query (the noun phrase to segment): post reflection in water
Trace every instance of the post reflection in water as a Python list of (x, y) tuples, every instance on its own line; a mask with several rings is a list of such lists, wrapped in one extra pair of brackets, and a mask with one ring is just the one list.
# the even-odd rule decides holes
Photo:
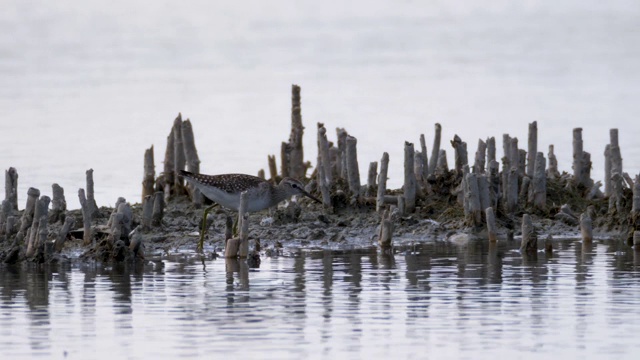
[(116, 265), (95, 264), (40, 266), (30, 264), (0, 267), (0, 355), (4, 358), (52, 357), (67, 354), (78, 357), (107, 354), (111, 357), (143, 358), (154, 357), (202, 357), (217, 351), (231, 357), (282, 358), (350, 354), (361, 357), (407, 357), (438, 353), (438, 358), (457, 358), (464, 354), (477, 357), (516, 356), (544, 351), (557, 356), (582, 354), (602, 357), (630, 354), (640, 347), (632, 338), (618, 336), (640, 332), (640, 290), (639, 253), (617, 241), (585, 243), (573, 240), (555, 242), (553, 255), (543, 251), (533, 255), (519, 254), (517, 241), (492, 243), (474, 241), (461, 245), (439, 242), (398, 248), (392, 254), (374, 249), (352, 251), (294, 250), (280, 256), (263, 258), (260, 267), (250, 268), (245, 260), (229, 259), (202, 260), (192, 256), (180, 255)]

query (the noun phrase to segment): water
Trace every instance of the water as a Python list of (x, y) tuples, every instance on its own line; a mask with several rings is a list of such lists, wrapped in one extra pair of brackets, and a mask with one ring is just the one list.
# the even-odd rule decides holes
[(374, 252), (294, 252), (286, 256), (264, 258), (259, 268), (249, 269), (246, 263), (221, 259), (200, 261), (191, 256), (176, 255), (163, 259), (149, 259), (141, 263), (105, 267), (96, 265), (35, 267), (3, 267), (0, 275), (0, 354), (4, 358), (125, 358), (129, 359), (207, 357), (284, 359), (289, 358), (431, 358), (444, 359), (535, 358), (635, 358), (640, 347), (635, 336), (640, 330), (640, 252), (604, 242), (585, 247), (578, 241), (557, 242), (553, 257), (540, 252), (537, 259), (524, 259), (514, 248), (516, 244), (493, 247), (478, 242), (459, 247), (445, 243), (427, 244), (404, 250), (390, 256)]
[(592, 154), (594, 179), (602, 181), (604, 145), (609, 142), (608, 128), (619, 128), (625, 171), (636, 175), (640, 170), (640, 147), (634, 136), (640, 132), (638, 117), (640, 110), (640, 4), (636, 0), (596, 1), (568, 0), (560, 3), (544, 1), (511, 2), (440, 1), (402, 2), (367, 1), (279, 2), (245, 1), (241, 4), (199, 1), (180, 4), (169, 1), (115, 1), (82, 5), (70, 0), (48, 1), (3, 0), (0, 21), (0, 168), (18, 168), (21, 206), (31, 185), (50, 195), (52, 182), (65, 187), (70, 208), (78, 208), (77, 189), (84, 186), (84, 171), (93, 167), (98, 205), (113, 205), (120, 195), (139, 203), (144, 149), (155, 144), (157, 171), (161, 169), (165, 143), (173, 119), (180, 111), (193, 121), (203, 173), (243, 172), (253, 174), (267, 166), (267, 154), (279, 154), (281, 142), (288, 140), (290, 115), (290, 87), (293, 82), (302, 86), (303, 120), (307, 128), (305, 135), (306, 158), (315, 163), (316, 122), (325, 122), (332, 140), (335, 127), (344, 127), (357, 138), (361, 173), (386, 150), (390, 155), (390, 187), (401, 187), (404, 140), (416, 143), (423, 132), (431, 149), (434, 122), (443, 123), (443, 147), (452, 155), (448, 142), (457, 132), (474, 153), (478, 138), (497, 137), (499, 150), (503, 132), (518, 137), (524, 148), (528, 123), (537, 120), (539, 125), (539, 150), (546, 153), (548, 144), (555, 144), (561, 170), (571, 171), (572, 128), (584, 127), (584, 149)]

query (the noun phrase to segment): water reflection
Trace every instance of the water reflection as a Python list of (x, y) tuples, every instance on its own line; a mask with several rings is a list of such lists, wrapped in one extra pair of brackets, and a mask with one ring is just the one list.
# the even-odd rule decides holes
[(508, 355), (521, 355), (542, 351), (557, 354), (628, 354), (639, 349), (631, 337), (619, 337), (620, 332), (631, 334), (640, 331), (640, 284), (637, 252), (617, 242), (593, 242), (566, 241), (555, 243), (553, 255), (543, 252), (527, 257), (518, 252), (516, 243), (471, 242), (461, 247), (441, 242), (398, 249), (393, 253), (370, 251), (292, 251), (290, 256), (264, 258), (260, 267), (250, 268), (245, 261), (227, 259), (205, 260), (185, 255), (107, 266), (93, 264), (42, 266), (27, 264), (0, 268), (0, 354), (16, 357), (51, 356), (66, 353), (82, 358), (101, 350), (112, 357), (147, 358), (152, 356), (201, 357), (214, 351), (227, 354), (273, 358), (325, 356), (348, 353), (363, 357), (406, 356), (437, 348), (442, 359), (463, 354), (479, 356), (479, 350)]

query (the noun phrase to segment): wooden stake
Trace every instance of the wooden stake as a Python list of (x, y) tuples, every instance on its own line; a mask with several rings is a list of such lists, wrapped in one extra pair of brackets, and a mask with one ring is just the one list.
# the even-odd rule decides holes
[(62, 227), (58, 233), (58, 235), (55, 241), (55, 251), (60, 252), (63, 248), (65, 242), (68, 236), (69, 232), (75, 225), (75, 218), (71, 217), (65, 217), (64, 223)]
[(294, 84), (292, 87), (292, 99), (291, 122), (291, 132), (289, 140), (290, 151), (289, 156), (289, 172), (290, 176), (299, 179), (304, 179), (306, 170), (304, 163), (303, 138), (304, 128), (302, 124), (300, 86)]
[(548, 155), (549, 161), (549, 168), (547, 172), (547, 176), (553, 179), (561, 177), (560, 176), (560, 174), (558, 170), (558, 164), (557, 159), (554, 153), (554, 145), (549, 145)]
[(146, 198), (145, 197), (154, 193), (155, 171), (153, 146), (149, 147), (151, 148), (145, 150), (144, 157), (144, 174), (142, 184), (142, 199)]
[(495, 137), (490, 137), (486, 140), (487, 154), (487, 158), (486, 162), (487, 166), (487, 172), (491, 171), (490, 170), (490, 166), (492, 161), (496, 161), (496, 150)]
[(270, 176), (270, 180), (273, 184), (277, 183), (277, 170), (276, 159), (275, 155), (268, 155), (268, 163)]
[(91, 211), (92, 217), (96, 216), (98, 213), (98, 207), (95, 200), (94, 191), (93, 169), (86, 170), (86, 190), (87, 204), (89, 207), (89, 211)]
[(174, 163), (173, 174), (174, 172), (174, 193), (180, 195), (184, 195), (184, 180), (182, 177), (175, 175), (179, 173), (180, 170), (185, 170), (186, 162), (183, 137), (182, 136), (182, 120), (180, 113), (174, 121), (173, 128), (174, 142), (173, 140)]
[(588, 242), (590, 243), (593, 239), (592, 224), (592, 220), (589, 215), (585, 212), (580, 215), (580, 226), (582, 238), (584, 242)]
[(154, 206), (154, 202), (155, 198), (151, 195), (147, 195), (143, 200), (142, 207), (143, 205), (142, 224), (142, 229), (147, 232), (151, 227), (152, 219), (152, 215)]
[(424, 134), (420, 134), (421, 153), (421, 157), (423, 162), (422, 167), (422, 172), (421, 179), (425, 182), (429, 174), (429, 163), (427, 150), (425, 138)]
[(393, 224), (391, 220), (390, 212), (387, 210), (385, 210), (382, 215), (380, 229), (378, 239), (379, 244), (382, 249), (387, 249), (392, 247)]
[(380, 172), (378, 176), (378, 185), (376, 207), (376, 211), (379, 213), (384, 210), (385, 204), (384, 198), (386, 190), (387, 175), (388, 173), (389, 156), (387, 152), (384, 152), (380, 162), (381, 166), (380, 167)]
[(360, 195), (360, 180), (356, 146), (357, 144), (357, 139), (352, 136), (347, 136), (346, 140), (346, 144), (347, 172), (347, 176), (350, 190), (352, 194), (358, 198)]
[(416, 202), (416, 181), (414, 169), (414, 156), (415, 152), (413, 143), (405, 142), (404, 153), (404, 187), (403, 185), (404, 193), (405, 204), (406, 208), (402, 210), (406, 213), (411, 213), (415, 212)]
[(49, 221), (52, 223), (65, 220), (65, 213), (67, 209), (67, 206), (64, 194), (64, 189), (55, 182), (52, 186), (52, 200), (51, 204), (52, 208), (50, 213), (50, 217)]
[(17, 194), (18, 190), (18, 174), (16, 168), (11, 167), (5, 171), (5, 200), (8, 200), (11, 205), (11, 209), (14, 211), (18, 211), (18, 198)]
[(485, 158), (487, 150), (487, 145), (482, 139), (478, 139), (478, 145), (477, 150), (475, 154), (475, 159), (474, 163), (473, 172), (477, 174), (481, 174), (485, 172)]
[(368, 196), (372, 196), (377, 193), (377, 185), (376, 181), (377, 175), (378, 161), (373, 161), (375, 162), (370, 162), (369, 167), (367, 183), (367, 194)]
[(163, 216), (164, 210), (164, 196), (163, 192), (159, 191), (154, 194), (153, 208), (152, 215), (152, 226), (159, 227), (162, 223)]
[(529, 124), (528, 139), (527, 166), (526, 171), (526, 175), (533, 179), (534, 176), (535, 164), (536, 160), (537, 152), (538, 130), (536, 121)]
[(583, 184), (582, 178), (583, 174), (583, 147), (582, 132), (582, 128), (573, 128), (573, 173), (574, 181), (578, 184)]
[(535, 254), (537, 251), (537, 235), (533, 226), (531, 218), (529, 214), (524, 214), (522, 220), (522, 240), (520, 249), (521, 253), (525, 254)]
[(91, 225), (93, 214), (89, 205), (87, 199), (85, 195), (85, 190), (81, 188), (78, 192), (79, 199), (81, 206), (83, 221), (84, 232), (83, 237), (83, 242), (85, 246), (91, 245), (93, 242), (93, 238), (91, 229)]
[(452, 147), (454, 148), (455, 154), (455, 170), (458, 174), (462, 174), (463, 170), (463, 167), (468, 164), (467, 145), (465, 141), (464, 143), (458, 135), (454, 135), (454, 139), (451, 142)]
[(323, 183), (324, 183), (329, 187), (331, 187), (333, 180), (332, 175), (332, 165), (329, 150), (329, 145), (326, 133), (326, 129), (322, 123), (318, 123), (318, 151), (319, 165), (321, 162), (323, 169), (324, 179)]
[[(442, 129), (440, 124), (436, 123), (435, 125), (434, 144), (432, 148), (432, 154), (429, 160), (429, 170), (428, 174), (431, 175), (436, 173), (436, 170), (440, 161), (441, 154), (440, 150), (441, 136)], [(446, 156), (445, 159), (446, 161)]]
[(538, 152), (536, 158), (535, 162), (534, 173), (531, 186), (531, 197), (530, 201), (533, 205), (536, 208), (544, 211), (546, 208), (546, 160), (542, 152)]

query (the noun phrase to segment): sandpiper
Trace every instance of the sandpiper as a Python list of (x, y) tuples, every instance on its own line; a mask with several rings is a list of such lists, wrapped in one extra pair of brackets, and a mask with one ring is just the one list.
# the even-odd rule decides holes
[[(282, 201), (296, 195), (304, 195), (319, 203), (323, 203), (303, 189), (304, 185), (298, 180), (286, 177), (276, 186), (261, 178), (244, 174), (232, 174), (214, 175), (196, 174), (182, 170), (178, 173), (188, 182), (194, 186), (206, 197), (218, 204), (231, 210), (238, 211), (241, 193), (247, 190), (247, 212), (254, 212), (275, 206)], [(207, 214), (214, 206), (205, 209), (200, 242), (197, 250), (202, 250), (204, 239), (204, 233)]]

